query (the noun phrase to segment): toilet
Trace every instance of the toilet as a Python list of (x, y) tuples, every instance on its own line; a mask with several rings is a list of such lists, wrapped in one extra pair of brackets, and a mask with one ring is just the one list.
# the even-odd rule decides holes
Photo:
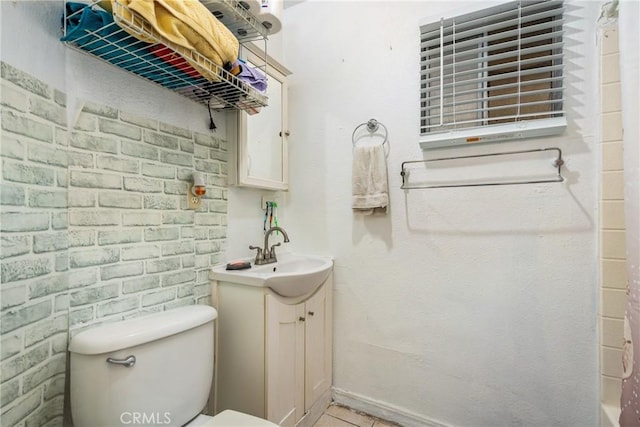
[(227, 409), (214, 417), (200, 414), (206, 405), (212, 383), (214, 354), (214, 321), (218, 314), (214, 307), (195, 305), (178, 308), (141, 317), (98, 326), (82, 331), (72, 338), (69, 346), (70, 358), (70, 387), (71, 409), (74, 427), (158, 426), (221, 427), (277, 427), (274, 423), (252, 416)]

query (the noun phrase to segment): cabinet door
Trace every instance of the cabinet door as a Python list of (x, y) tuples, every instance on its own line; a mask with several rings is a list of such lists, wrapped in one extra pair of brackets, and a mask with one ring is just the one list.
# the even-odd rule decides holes
[[(286, 68), (254, 47), (247, 51), (246, 59), (249, 64), (263, 64), (266, 56), (267, 65), (266, 72), (268, 82), (266, 92), (268, 99), (268, 106), (262, 107), (259, 113), (250, 115), (243, 111), (237, 114), (237, 125), (232, 125), (231, 132), (237, 134), (237, 181), (231, 183), (244, 186), (276, 190), (288, 190), (288, 108), (287, 104), (288, 90), (286, 78), (290, 73)], [(234, 144), (229, 144), (232, 150)]]
[(305, 382), (305, 411), (307, 411), (330, 386), (332, 379), (332, 352), (331, 345), (332, 341), (331, 310), (330, 292), (331, 288), (329, 284), (324, 284), (315, 295), (306, 302), (306, 328), (305, 347), (306, 359)]
[(293, 426), (303, 416), (304, 412), (304, 317), (305, 312), (303, 303), (296, 305), (288, 305), (281, 303), (272, 295), (266, 295), (267, 339), (266, 359), (267, 371), (267, 419), (284, 427)]

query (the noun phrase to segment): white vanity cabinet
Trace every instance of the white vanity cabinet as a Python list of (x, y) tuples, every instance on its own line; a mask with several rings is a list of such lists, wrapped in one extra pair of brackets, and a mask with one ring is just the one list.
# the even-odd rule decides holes
[(282, 426), (312, 426), (331, 401), (332, 362), (332, 275), (310, 296), (302, 298), (282, 298), (267, 288), (255, 287), (225, 282), (214, 282), (216, 304), (218, 311), (218, 325), (216, 351), (218, 356), (217, 365), (216, 410), (233, 409), (267, 419)]

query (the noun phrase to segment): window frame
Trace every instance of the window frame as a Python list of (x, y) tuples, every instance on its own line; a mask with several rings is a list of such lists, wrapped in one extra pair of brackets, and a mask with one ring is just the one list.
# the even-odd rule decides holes
[[(563, 133), (566, 127), (565, 105), (564, 66), (566, 54), (564, 44), (564, 25), (565, 12), (563, 0), (517, 0), (474, 12), (424, 24), (420, 28), (420, 144), (423, 149), (439, 148), (474, 143), (507, 141), (531, 137), (553, 136)], [(515, 79), (514, 83), (508, 83), (491, 88), (489, 81)], [(510, 76), (495, 71), (517, 66), (517, 71)], [(512, 109), (517, 113), (510, 115), (489, 115), (496, 111)], [(495, 104), (496, 100), (507, 100), (517, 98), (517, 103)], [(489, 94), (497, 90), (508, 90), (501, 94)], [(512, 58), (501, 63), (494, 62), (503, 58)], [(466, 109), (455, 110), (462, 105), (471, 106)], [(502, 44), (506, 50), (495, 53)], [(535, 78), (536, 74), (545, 74), (545, 78)], [(550, 63), (546, 68), (535, 63)], [(523, 90), (537, 84), (540, 88)], [(466, 114), (469, 120), (459, 120)], [(435, 116), (440, 122), (430, 122)], [(466, 79), (461, 78), (464, 74), (472, 76)], [(527, 80), (527, 75), (534, 76), (533, 80)], [(507, 123), (488, 124), (492, 121)], [(465, 91), (455, 91), (466, 86)], [(510, 19), (500, 21), (503, 16)], [(523, 59), (523, 53), (530, 56)], [(461, 28), (457, 33), (456, 24)], [(444, 83), (445, 91), (440, 91)], [(465, 71), (464, 66), (472, 67)], [(534, 100), (524, 102), (525, 98)]]

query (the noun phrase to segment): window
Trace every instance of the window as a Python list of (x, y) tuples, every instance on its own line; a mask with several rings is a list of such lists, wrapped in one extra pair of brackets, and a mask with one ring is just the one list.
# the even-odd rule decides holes
[(499, 6), (421, 26), (421, 105), (420, 142), (423, 149), (470, 143), (497, 141), (558, 134), (567, 126), (563, 111), (563, 2), (552, 0), (511, 2)]

